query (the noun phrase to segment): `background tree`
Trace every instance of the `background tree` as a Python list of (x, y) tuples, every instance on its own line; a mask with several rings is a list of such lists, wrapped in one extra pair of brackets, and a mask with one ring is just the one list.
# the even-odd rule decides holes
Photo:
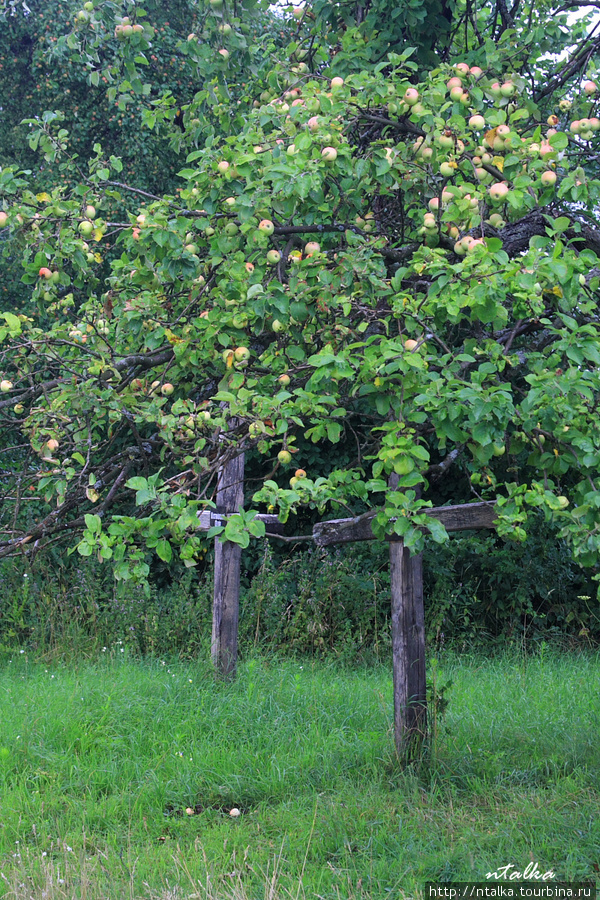
[[(378, 532), (394, 531), (418, 551), (427, 532), (441, 542), (446, 533), (426, 512), (451, 478), (453, 499), (495, 499), (501, 535), (522, 540), (532, 509), (558, 524), (581, 564), (597, 564), (600, 497), (595, 480), (600, 456), (596, 406), (599, 387), (597, 232), (594, 218), (600, 186), (593, 167), (598, 128), (595, 73), (598, 40), (587, 18), (568, 26), (565, 11), (545, 3), (432, 8), (448, 25), (433, 41), (421, 6), (395, 17), (384, 7), (356, 9), (329, 4), (273, 16), (266, 43), (250, 51), (244, 28), (257, 10), (213, 2), (200, 8), (201, 27), (176, 44), (188, 85), (201, 68), (204, 86), (181, 106), (146, 64), (163, 38), (140, 8), (92, 2), (74, 13), (74, 29), (57, 40), (57, 52), (95, 79), (112, 78), (106, 97), (126, 109), (133, 91), (143, 108), (143, 125), (188, 158), (178, 173), (181, 186), (162, 197), (123, 179), (123, 162), (98, 141), (85, 156), (75, 151), (61, 116), (54, 111), (28, 121), (28, 142), (41, 156), (35, 176), (7, 165), (0, 174), (6, 255), (22, 260), (29, 305), (4, 313), (0, 347), (4, 503), (0, 554), (27, 552), (68, 536), (83, 554), (112, 559), (117, 577), (145, 579), (151, 554), (170, 561), (175, 546), (188, 566), (195, 563), (200, 545), (196, 516), (214, 497), (217, 472), (224, 462), (242, 451), (251, 453), (255, 491), (248, 510), (230, 519), (224, 533), (244, 545), (262, 529), (252, 511), (265, 506), (285, 520), (298, 508), (357, 510), (363, 504), (379, 505)], [(309, 468), (304, 456), (308, 442), (323, 450)], [(568, 58), (548, 57), (549, 41), (554, 52), (570, 46)], [(97, 62), (99, 47), (110, 48), (110, 62)], [(338, 465), (340, 443), (354, 455)], [(391, 474), (399, 476), (398, 490), (387, 490)], [(375, 30), (376, 11), (388, 29)], [(214, 34), (232, 47), (211, 44)], [(267, 72), (264, 48), (273, 53)]]
[[(30, 189), (39, 192), (72, 185), (81, 176), (77, 160), (85, 167), (98, 142), (106, 155), (121, 159), (120, 181), (156, 196), (177, 190), (176, 173), (182, 161), (182, 136), (189, 126), (194, 131), (189, 145), (196, 147), (233, 127), (235, 116), (216, 118), (211, 111), (221, 92), (243, 110), (249, 103), (244, 86), (227, 80), (238, 67), (225, 65), (219, 53), (226, 43), (235, 54), (240, 69), (250, 66), (256, 74), (269, 63), (274, 40), (283, 41), (274, 21), (265, 15), (259, 5), (245, 4), (253, 12), (248, 23), (231, 15), (235, 28), (224, 22), (221, 7), (201, 9), (185, 0), (167, 4), (151, 2), (143, 8), (125, 7), (131, 16), (119, 16), (114, 4), (102, 4), (89, 11), (72, 2), (54, 1), (5, 4), (0, 12), (0, 85), (3, 114), (0, 120), (0, 165), (31, 169)], [(56, 111), (68, 135), (72, 167), (61, 167), (50, 157), (41, 164), (35, 140), (31, 143), (29, 129), (22, 124), (25, 119), (40, 119), (45, 111)], [(15, 258), (0, 291), (0, 303), (4, 297), (7, 310), (27, 299), (27, 293), (15, 295), (15, 282), (20, 281), (20, 260)], [(203, 117), (190, 125), (190, 116), (184, 122), (184, 110), (195, 97), (195, 111)], [(118, 24), (124, 18), (131, 19), (133, 32), (126, 42)], [(125, 208), (122, 204), (114, 204), (116, 219)]]

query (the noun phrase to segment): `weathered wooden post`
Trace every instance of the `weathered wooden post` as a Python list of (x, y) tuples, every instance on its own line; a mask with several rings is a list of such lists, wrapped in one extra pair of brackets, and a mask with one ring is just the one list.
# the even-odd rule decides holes
[[(417, 754), (427, 733), (426, 658), (422, 554), (412, 556), (402, 540), (395, 542), (391, 536), (389, 549), (390, 563), (392, 658), (394, 709), (394, 730), (396, 751), (399, 759), (406, 760)], [(391, 491), (398, 490), (398, 474), (391, 474), (388, 484)]]
[[(236, 673), (238, 635), (241, 558), (242, 549), (240, 545), (229, 541), (221, 542), (217, 536), (215, 540), (214, 586), (211, 654), (212, 661), (218, 674), (228, 678), (234, 678)], [(244, 491), (244, 453), (240, 453), (223, 465), (219, 473), (216, 501), (216, 509), (217, 517), (229, 515), (237, 512), (243, 507)]]
[[(399, 759), (408, 760), (416, 751), (426, 733), (427, 721), (424, 608), (422, 566), (422, 555), (412, 557), (402, 541), (391, 535), (387, 539), (390, 543), (392, 649), (395, 743)], [(496, 515), (494, 502), (477, 503), (426, 509), (427, 514), (443, 523), (448, 532), (486, 528), (493, 529)], [(376, 539), (372, 531), (372, 522), (378, 511), (371, 510), (355, 518), (332, 520), (316, 524), (313, 528), (313, 537), (317, 546)]]
[(394, 730), (396, 750), (399, 758), (404, 760), (416, 753), (427, 731), (427, 710), (425, 656), (425, 632), (423, 587), (422, 554), (412, 556), (402, 541), (390, 541), (390, 558), (392, 654), (394, 709)]

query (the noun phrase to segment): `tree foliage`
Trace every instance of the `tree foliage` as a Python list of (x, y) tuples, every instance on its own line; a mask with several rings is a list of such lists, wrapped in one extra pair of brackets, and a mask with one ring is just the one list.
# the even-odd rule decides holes
[[(499, 532), (523, 540), (531, 509), (559, 522), (578, 562), (596, 566), (600, 547), (599, 432), (600, 348), (598, 330), (598, 134), (596, 68), (599, 41), (586, 15), (569, 24), (566, 9), (542, 0), (484, 5), (423, 3), (347, 5), (319, 2), (293, 11), (215, 1), (177, 5), (178, 28), (158, 25), (161, 6), (92, 1), (70, 11), (49, 55), (58, 84), (102, 91), (103, 120), (75, 140), (61, 109), (46, 110), (9, 125), (29, 143), (28, 170), (17, 160), (0, 171), (2, 244), (7, 261), (19, 261), (27, 297), (0, 313), (0, 345), (3, 503), (0, 555), (30, 551), (66, 537), (84, 554), (112, 560), (117, 577), (145, 579), (151, 553), (169, 562), (174, 551), (193, 566), (201, 545), (196, 516), (214, 500), (218, 470), (232, 456), (247, 452), (256, 481), (246, 510), (230, 518), (224, 534), (242, 544), (265, 530), (254, 514), (265, 507), (284, 520), (303, 505), (327, 512), (376, 505), (378, 534), (393, 531), (418, 551), (426, 534), (444, 541), (444, 528), (426, 515), (438, 483), (450, 474), (460, 493), (497, 502)], [(111, 103), (125, 116), (134, 108), (140, 142), (154, 160), (167, 139), (179, 171), (164, 173), (167, 194), (145, 183), (142, 166), (127, 171), (119, 146), (104, 130)], [(31, 20), (16, 1), (4, 11), (4, 25), (28, 33)], [(171, 53), (181, 75), (182, 102), (157, 62)], [(303, 466), (302, 449), (311, 441), (329, 464)]]

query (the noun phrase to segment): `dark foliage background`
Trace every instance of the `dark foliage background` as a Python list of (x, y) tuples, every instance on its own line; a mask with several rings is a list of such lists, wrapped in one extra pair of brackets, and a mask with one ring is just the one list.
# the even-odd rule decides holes
[[(122, 640), (133, 652), (191, 657), (208, 653), (211, 632), (212, 552), (209, 548), (204, 561), (196, 570), (161, 564), (154, 568), (149, 596), (139, 587), (115, 582), (99, 561), (48, 555), (39, 558), (33, 571), (14, 560), (0, 564), (0, 578), (4, 586), (0, 599), (0, 649), (7, 650), (29, 647), (50, 656), (93, 655)], [(461, 650), (514, 644), (530, 650), (542, 641), (554, 641), (570, 646), (592, 646), (600, 642), (600, 621), (591, 574), (573, 563), (565, 545), (556, 539), (549, 526), (541, 521), (524, 544), (506, 544), (494, 535), (468, 534), (455, 537), (445, 545), (428, 548), (424, 555), (427, 637), (430, 651), (438, 653), (447, 646)], [(245, 553), (240, 629), (241, 653), (256, 648), (322, 656), (332, 655), (353, 664), (385, 659), (390, 651), (390, 602), (387, 548), (378, 541), (331, 550), (297, 546), (294, 551), (256, 541)]]

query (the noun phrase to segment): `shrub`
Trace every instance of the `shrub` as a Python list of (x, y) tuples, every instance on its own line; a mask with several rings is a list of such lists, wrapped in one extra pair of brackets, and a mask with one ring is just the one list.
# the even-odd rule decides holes
[[(113, 580), (109, 571), (93, 558), (57, 564), (56, 558), (39, 556), (33, 571), (13, 562), (0, 565), (4, 589), (0, 597), (0, 649), (26, 645), (46, 654), (97, 654), (102, 648), (120, 641), (136, 654), (195, 656), (208, 654), (211, 633), (212, 567), (209, 563), (198, 570), (160, 564), (146, 593), (140, 586)], [(427, 635), (430, 645), (534, 640), (558, 637), (587, 642), (600, 641), (600, 621), (592, 575), (574, 564), (567, 549), (548, 524), (540, 521), (523, 544), (506, 543), (492, 533), (462, 534), (441, 545), (429, 545), (424, 555), (425, 606)], [(323, 656), (331, 653), (352, 663), (385, 658), (390, 652), (390, 583), (387, 545), (375, 541), (326, 549), (300, 546), (285, 554), (269, 543), (254, 542), (241, 580), (239, 650), (243, 653), (257, 647), (291, 653)]]

